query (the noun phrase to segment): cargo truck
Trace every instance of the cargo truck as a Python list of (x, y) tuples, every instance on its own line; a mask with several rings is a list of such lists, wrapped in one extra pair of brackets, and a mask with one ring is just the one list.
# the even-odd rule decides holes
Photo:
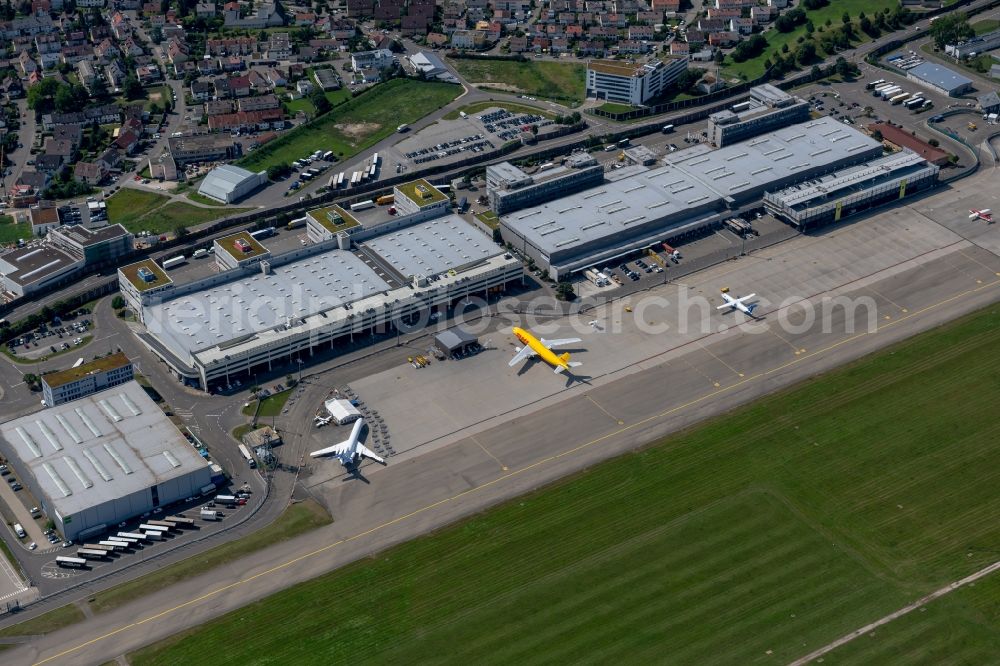
[(186, 262), (186, 256), (180, 255), (164, 260), (162, 266), (163, 269), (168, 270), (172, 268), (180, 265)]
[(200, 519), (205, 520), (215, 521), (220, 520), (221, 516), (220, 512), (210, 509), (204, 509), (204, 508), (200, 510)]
[(382, 205), (386, 205), (394, 203), (394, 195), (389, 194), (378, 197), (376, 200), (376, 204), (381, 206)]
[(353, 211), (358, 211), (365, 210), (371, 208), (375, 206), (375, 202), (369, 199), (361, 201), (351, 204), (350, 209)]
[(209, 253), (207, 248), (203, 248), (195, 251), (192, 256), (193, 259), (198, 259), (206, 257)]

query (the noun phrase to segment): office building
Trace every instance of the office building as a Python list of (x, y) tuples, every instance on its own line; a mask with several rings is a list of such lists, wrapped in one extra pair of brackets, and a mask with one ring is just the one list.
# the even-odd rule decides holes
[(68, 225), (52, 229), (48, 235), (48, 242), (83, 258), (86, 265), (93, 266), (100, 263), (111, 262), (132, 253), (134, 238), (120, 223), (95, 229), (91, 229), (78, 225)]
[(41, 375), (41, 382), (46, 406), (52, 407), (93, 394), (132, 380), (134, 376), (132, 363), (125, 354), (119, 352), (64, 370)]
[(588, 153), (579, 153), (572, 156), (561, 166), (549, 165), (549, 168), (541, 169), (530, 175), (508, 162), (487, 166), (486, 172), (487, 192), (491, 210), (498, 214), (505, 214), (557, 196), (571, 193), (600, 183), (603, 179), (603, 167)]
[(769, 83), (750, 89), (750, 100), (735, 105), (731, 108), (711, 114), (708, 121), (708, 137), (710, 142), (718, 148), (777, 129), (808, 120), (810, 115), (808, 103), (800, 98), (790, 95)]
[(588, 63), (586, 78), (586, 96), (634, 106), (643, 105), (665, 92), (679, 77), (687, 69), (688, 63), (687, 57), (682, 56), (640, 64), (607, 60), (595, 60)]
[(945, 45), (945, 53), (959, 60), (977, 55), (983, 55), (990, 51), (1000, 48), (1000, 30), (993, 30), (993, 31), (977, 36), (956, 44), (949, 44)]
[(39, 245), (29, 246), (12, 250), (0, 256), (0, 279), (8, 299), (25, 297), (47, 288), (61, 284), (73, 279), (84, 266), (83, 258), (66, 250), (48, 243)]

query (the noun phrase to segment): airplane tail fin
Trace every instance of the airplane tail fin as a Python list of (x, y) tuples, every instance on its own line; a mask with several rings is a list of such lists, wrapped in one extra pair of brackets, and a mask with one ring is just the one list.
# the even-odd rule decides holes
[(754, 312), (758, 306), (759, 305), (755, 303), (747, 306), (748, 314), (752, 316)]
[(559, 354), (559, 359), (564, 362), (568, 362), (570, 358), (570, 354), (571, 353), (567, 352), (560, 355)]

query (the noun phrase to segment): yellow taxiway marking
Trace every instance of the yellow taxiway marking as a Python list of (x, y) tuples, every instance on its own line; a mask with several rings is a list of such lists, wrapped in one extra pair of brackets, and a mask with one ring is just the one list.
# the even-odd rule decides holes
[(957, 250), (961, 255), (973, 262), (979, 265), (988, 271), (996, 276), (1000, 276), (1000, 272), (995, 269), (988, 266), (982, 262), (968, 254), (963, 250)]
[(800, 355), (806, 352), (805, 348), (800, 348), (783, 336), (775, 332), (769, 324), (766, 328), (767, 331), (786, 344), (792, 349), (795, 355)]
[(522, 468), (510, 471), (482, 484), (429, 504), (352, 536), (331, 543), (293, 558), (264, 571), (208, 592), (148, 617), (125, 625), (36, 662), (34, 666), (38, 666), (66, 656), (131, 629), (143, 626), (195, 604), (288, 568), (302, 561), (330, 551), (339, 546), (365, 537), (447, 504), (458, 501), (467, 496), (490, 488), (510, 478), (518, 476), (553, 462), (581, 452), (617, 436), (672, 415), (740, 387), (759, 378), (784, 370), (805, 360), (859, 340), (934, 309), (1000, 284), (1000, 279), (962, 292), (932, 304), (878, 327), (872, 332), (865, 331), (855, 334), (808, 354), (804, 354), (774, 368), (754, 374), (728, 386), (709, 392), (680, 405), (667, 409), (566, 450), (543, 458)]
[(714, 358), (725, 366), (736, 375), (741, 378), (745, 377), (744, 373), (739, 372), (728, 363), (722, 359), (705, 346), (699, 342), (699, 347), (705, 351)]
[(505, 465), (477, 439), (474, 435), (470, 435), (470, 439), (487, 455), (491, 458), (496, 461), (503, 471), (507, 471), (510, 469)]
[(721, 384), (691, 363), (686, 357), (686, 355), (681, 355), (679, 358), (691, 369), (700, 375), (717, 388), (721, 386)]
[(908, 309), (902, 306), (874, 289), (870, 287), (866, 287), (868, 290), (897, 308), (903, 313), (907, 313)]
[(624, 421), (616, 417), (609, 412), (602, 406), (588, 393), (584, 395), (590, 402), (602, 412), (614, 421), (619, 425), (624, 425)]

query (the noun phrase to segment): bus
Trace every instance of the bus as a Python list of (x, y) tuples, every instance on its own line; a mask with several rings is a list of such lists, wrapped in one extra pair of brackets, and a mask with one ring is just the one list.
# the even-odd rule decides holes
[(668, 124), (663, 126), (661, 130), (663, 134), (667, 134), (673, 132), (674, 128), (674, 124)]
[(892, 105), (897, 105), (902, 103), (902, 102), (910, 97), (910, 93), (903, 92), (894, 96), (889, 100)]
[(59, 567), (78, 568), (84, 568), (87, 564), (87, 560), (83, 558), (63, 556), (56, 556), (56, 562)]
[(379, 162), (379, 155), (377, 152), (373, 154), (372, 160), (372, 164), (377, 166)]
[(918, 96), (910, 99), (905, 102), (904, 105), (907, 109), (913, 110), (920, 107), (923, 104), (924, 100), (922, 97)]
[(368, 176), (370, 179), (375, 179), (377, 170), (377, 166), (374, 162), (370, 167), (369, 169)]
[(244, 444), (240, 444), (238, 448), (241, 454), (251, 469), (255, 469), (257, 465), (255, 460), (248, 449)]
[(108, 557), (107, 551), (88, 548), (79, 548), (77, 551), (77, 556), (88, 560), (93, 559), (104, 559)]
[(336, 188), (339, 189), (343, 187), (345, 182), (345, 172), (340, 172), (337, 176), (336, 184)]
[(361, 171), (355, 171), (352, 175), (350, 182), (350, 186), (353, 187), (359, 185), (361, 182)]
[(872, 90), (881, 85), (885, 83), (885, 79), (880, 79), (870, 82), (866, 86), (866, 90)]

